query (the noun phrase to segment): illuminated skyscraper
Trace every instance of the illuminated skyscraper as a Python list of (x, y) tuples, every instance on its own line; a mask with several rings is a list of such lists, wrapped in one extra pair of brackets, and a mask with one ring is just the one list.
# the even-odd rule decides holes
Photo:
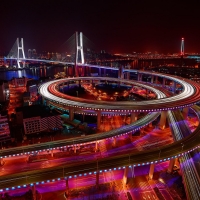
[(181, 45), (181, 56), (185, 55), (184, 54), (184, 38), (182, 38)]

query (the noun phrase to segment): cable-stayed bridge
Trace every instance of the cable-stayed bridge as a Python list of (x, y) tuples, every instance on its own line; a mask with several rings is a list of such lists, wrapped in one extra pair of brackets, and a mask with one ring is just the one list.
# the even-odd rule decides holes
[[(18, 37), (14, 44), (9, 53), (4, 59), (5, 60), (11, 60), (11, 61), (15, 60), (17, 63), (17, 67), (18, 69), (23, 67), (24, 68), (25, 67), (25, 63), (26, 61), (42, 63), (55, 63), (65, 65), (70, 65), (74, 67), (74, 74), (75, 76), (79, 76), (78, 67), (84, 67), (95, 68), (104, 69), (117, 70), (119, 71), (119, 78), (121, 75), (121, 70), (119, 70), (121, 68), (106, 66), (102, 66), (90, 64), (87, 64), (85, 63), (83, 46), (83, 38), (84, 38), (82, 33), (81, 31), (79, 35), (77, 31), (73, 36), (75, 39), (74, 41), (72, 40), (74, 44), (75, 48), (72, 48), (73, 52), (75, 53), (75, 57), (74, 62), (67, 62), (69, 61), (50, 59), (52, 60), (47, 59), (29, 58), (26, 57), (24, 49), (24, 43), (23, 38), (19, 39)], [(71, 47), (73, 47), (72, 44)]]

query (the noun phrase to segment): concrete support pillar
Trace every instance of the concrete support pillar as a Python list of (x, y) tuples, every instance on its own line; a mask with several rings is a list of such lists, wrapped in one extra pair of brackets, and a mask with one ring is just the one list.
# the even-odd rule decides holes
[(127, 71), (126, 73), (125, 71), (124, 76), (124, 77), (122, 78), (127, 79)]
[(74, 120), (74, 109), (75, 108), (71, 107), (69, 109), (69, 120), (72, 121)]
[(172, 173), (173, 172), (173, 168), (175, 163), (175, 159), (171, 159), (169, 162), (169, 167), (168, 165), (167, 173)]
[(125, 186), (128, 182), (128, 178), (129, 166), (126, 166), (124, 170), (123, 181), (123, 182)]
[(138, 121), (137, 120), (138, 113), (132, 112), (131, 115), (131, 123), (136, 122), (134, 121)]
[(149, 123), (149, 127), (151, 128), (153, 126), (152, 123)]
[(182, 114), (184, 119), (186, 120), (189, 112), (189, 107), (185, 107), (184, 109), (183, 107)]
[(66, 190), (69, 190), (69, 180), (67, 176), (66, 181)]
[(134, 165), (132, 165), (131, 168), (131, 178), (134, 178), (135, 176)]
[(97, 114), (97, 129), (99, 129), (101, 124), (101, 111), (98, 111)]
[(77, 63), (75, 63), (74, 68), (74, 73), (76, 77), (79, 77), (78, 68)]
[(118, 73), (118, 78), (121, 78), (121, 68), (119, 68)]
[(163, 129), (165, 128), (167, 115), (167, 111), (163, 111), (161, 112), (160, 123), (160, 128)]
[(106, 77), (106, 69), (104, 67), (104, 77)]
[(66, 77), (70, 76), (69, 75), (69, 67), (67, 66), (65, 67), (66, 71), (65, 69)]
[(179, 159), (177, 158), (175, 158), (175, 164), (173, 164), (177, 166), (180, 167)]
[(121, 70), (120, 75), (121, 75), (121, 79), (124, 79), (124, 68), (125, 67), (121, 66)]
[(172, 87), (172, 91), (175, 95), (176, 91), (176, 83), (177, 82), (173, 81)]
[(152, 74), (151, 79), (151, 83), (154, 83), (154, 76)]
[(99, 171), (97, 171), (96, 174), (96, 186), (98, 189), (99, 185)]
[(149, 175), (149, 179), (152, 180), (153, 179), (153, 175), (155, 166), (155, 164), (151, 164), (150, 166)]
[(88, 76), (88, 68), (89, 67), (85, 66), (85, 75), (83, 76)]
[(1, 166), (4, 165), (4, 159), (2, 157), (0, 160), (0, 164)]
[(115, 147), (116, 147), (117, 141), (118, 140), (114, 137), (113, 139), (112, 146)]
[(140, 81), (142, 81), (143, 74), (140, 74)]
[(69, 187), (68, 178), (67, 176), (66, 182), (66, 186), (65, 195), (66, 200), (67, 199), (69, 195)]
[(164, 77), (163, 78), (163, 83), (162, 84), (164, 88), (165, 85), (165, 81), (166, 81)]
[(73, 146), (74, 150), (75, 155), (76, 153), (76, 145)]
[(156, 76), (155, 83), (158, 84), (158, 76)]
[(95, 144), (95, 152), (99, 151), (98, 150), (98, 141), (96, 141)]
[(82, 69), (83, 68), (79, 66), (77, 67), (78, 77), (82, 76), (81, 75)]
[(85, 120), (85, 116), (86, 115), (82, 114), (82, 119), (84, 123)]
[(83, 73), (84, 66), (80, 66), (82, 67), (79, 67), (79, 76), (84, 76), (82, 75)]
[(91, 67), (88, 67), (88, 76), (91, 76)]
[(123, 79), (126, 79), (127, 75), (127, 73), (123, 73)]
[(99, 68), (99, 77), (101, 77), (101, 68)]
[(137, 81), (141, 80), (140, 79), (140, 75), (141, 74), (137, 73)]
[(54, 157), (53, 152), (53, 148), (51, 151), (51, 157)]
[(84, 77), (87, 75), (86, 70), (86, 66), (84, 66), (84, 70), (83, 74), (84, 72)]
[(142, 81), (142, 74), (138, 73), (138, 81)]
[(34, 186), (33, 184), (31, 188), (33, 196), (33, 200), (36, 200), (37, 196), (36, 198), (36, 188), (35, 183)]
[(129, 137), (132, 143), (132, 133), (133, 132), (129, 133)]
[(81, 66), (80, 75), (80, 76), (84, 76), (84, 66)]

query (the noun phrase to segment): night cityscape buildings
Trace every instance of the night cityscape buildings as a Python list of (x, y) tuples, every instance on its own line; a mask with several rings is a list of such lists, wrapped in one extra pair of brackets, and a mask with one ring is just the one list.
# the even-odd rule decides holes
[[(0, 42), (1, 54), (0, 79), (0, 143), (1, 147), (0, 162), (0, 199), (99, 199), (103, 200), (110, 199), (188, 199), (195, 200), (200, 198), (200, 190), (199, 175), (200, 171), (199, 142), (199, 98), (200, 88), (198, 36), (199, 30), (196, 24), (200, 18), (196, 11), (199, 3), (194, 4), (172, 2), (164, 3), (159, 1), (151, 2), (104, 2), (80, 1), (68, 2), (51, 0), (47, 2), (37, 1), (33, 4), (19, 0), (18, 4), (8, 2), (2, 2), (4, 6), (2, 14), (9, 8), (11, 13), (0, 24), (4, 31), (1, 35)], [(95, 50), (86, 43), (90, 41), (83, 33), (96, 42), (98, 46)], [(12, 31), (9, 37), (4, 26), (9, 22)], [(70, 38), (60, 48), (56, 45), (66, 38)], [(24, 14), (29, 17), (23, 19)], [(71, 29), (74, 34), (69, 35)], [(78, 29), (84, 32), (73, 31)], [(14, 45), (9, 42), (14, 41)]]

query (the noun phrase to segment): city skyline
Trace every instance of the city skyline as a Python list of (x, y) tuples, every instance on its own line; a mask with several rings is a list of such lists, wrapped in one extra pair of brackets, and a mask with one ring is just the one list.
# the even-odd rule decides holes
[(121, 200), (144, 199), (152, 200), (159, 199), (200, 199), (200, 144), (199, 140), (200, 132), (200, 51), (199, 40), (200, 30), (198, 26), (200, 19), (199, 10), (200, 2), (194, 0), (189, 2), (177, 0), (162, 1), (132, 0), (117, 1), (93, 0), (37, 0), (33, 1), (21, 0), (1, 0), (0, 25), (0, 141), (1, 145), (0, 168), (0, 200), (14, 199), (33, 200), (44, 199), (58, 200), (71, 199)]
[(9, 51), (17, 37), (23, 37), (26, 42), (25, 48), (37, 49), (38, 52), (45, 51), (65, 51), (65, 42), (73, 35), (75, 31), (82, 31), (85, 36), (94, 44), (96, 50), (104, 50), (111, 53), (119, 53), (144, 52), (175, 53), (180, 52), (180, 46), (181, 38), (185, 37), (185, 52), (189, 53), (193, 52), (197, 53), (200, 52), (199, 41), (200, 43), (198, 24), (200, 17), (198, 14), (198, 8), (199, 2), (196, 1), (188, 3), (180, 1), (169, 1), (165, 3), (158, 1), (148, 2), (150, 1), (137, 1), (133, 2), (128, 0), (121, 2), (111, 1), (107, 2), (103, 1), (71, 1), (67, 2), (62, 0), (56, 1), (34, 1), (34, 3), (21, 0), (17, 2), (13, 1), (1, 1), (2, 7), (0, 26), (1, 26), (0, 51), (5, 52)]

